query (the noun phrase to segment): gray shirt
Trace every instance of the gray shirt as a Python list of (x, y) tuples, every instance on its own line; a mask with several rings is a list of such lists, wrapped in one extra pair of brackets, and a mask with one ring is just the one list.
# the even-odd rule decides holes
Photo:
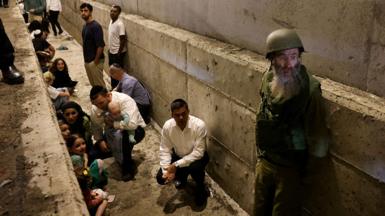
[(122, 79), (119, 83), (116, 88), (116, 91), (127, 94), (128, 95), (134, 99), (137, 104), (144, 105), (149, 105), (151, 104), (150, 100), (150, 96), (148, 92), (138, 80), (134, 77), (127, 74), (124, 74)]

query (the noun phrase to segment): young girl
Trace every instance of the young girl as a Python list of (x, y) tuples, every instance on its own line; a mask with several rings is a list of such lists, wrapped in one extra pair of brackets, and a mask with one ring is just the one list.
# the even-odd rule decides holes
[(72, 94), (76, 85), (77, 85), (78, 81), (73, 81), (69, 75), (68, 68), (68, 67), (64, 59), (60, 58), (56, 58), (53, 62), (49, 70), (55, 77), (56, 78), (53, 83), (52, 86), (56, 88), (66, 87), (68, 88), (70, 93)]
[(74, 134), (69, 137), (66, 141), (67, 147), (69, 151), (76, 176), (79, 182), (80, 187), (83, 193), (84, 198), (88, 208), (90, 212), (102, 215), (107, 205), (107, 195), (104, 191), (98, 188), (104, 188), (107, 184), (107, 174), (103, 167), (103, 161), (99, 159), (93, 161), (89, 167), (87, 165), (88, 161), (88, 157), (86, 151), (86, 144), (83, 138), (78, 135)]
[(45, 72), (43, 75), (45, 81), (47, 85), (47, 89), (50, 97), (52, 101), (54, 106), (57, 111), (61, 109), (63, 105), (67, 103), (69, 101), (69, 97), (70, 95), (67, 89), (65, 88), (55, 88), (51, 86), (51, 85), (55, 78), (50, 72)]

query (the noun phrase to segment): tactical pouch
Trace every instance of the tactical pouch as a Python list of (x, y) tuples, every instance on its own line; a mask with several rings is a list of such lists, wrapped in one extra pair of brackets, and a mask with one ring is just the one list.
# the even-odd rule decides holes
[(290, 139), (290, 138), (287, 134), (287, 127), (283, 124), (276, 120), (269, 120), (259, 119), (257, 122), (257, 135), (258, 147), (262, 150), (268, 151), (271, 152), (277, 152), (286, 151), (288, 148), (287, 143), (289, 143)]

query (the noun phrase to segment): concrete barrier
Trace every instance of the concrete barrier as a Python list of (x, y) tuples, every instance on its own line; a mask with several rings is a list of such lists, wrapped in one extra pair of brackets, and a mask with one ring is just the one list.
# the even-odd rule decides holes
[[(16, 167), (18, 173), (14, 180), (17, 184), (21, 185), (19, 189), (22, 193), (15, 194), (15, 197), (7, 201), (8, 204), (12, 199), (19, 200), (21, 203), (16, 203), (18, 215), (88, 215), (88, 211), (72, 168), (72, 163), (57, 123), (56, 114), (53, 108), (51, 100), (48, 95), (46, 85), (43, 79), (42, 74), (31, 40), (31, 38), (18, 8), (14, 6), (6, 10), (0, 12), (7, 33), (15, 49), (15, 64), (20, 70), (24, 72), (25, 82), (23, 85), (11, 86), (7, 86), (16, 90), (9, 95), (1, 95), (2, 98), (7, 97), (12, 97), (16, 101), (21, 100), (21, 105), (7, 110), (2, 110), (2, 112), (10, 116), (14, 115), (14, 122), (19, 118), (23, 118), (20, 128), (14, 128), (21, 137), (21, 143), (15, 148), (13, 153), (18, 159)], [(23, 116), (15, 116), (22, 111)], [(18, 158), (24, 158), (20, 162)], [(12, 209), (8, 213), (12, 215)]]
[[(253, 215), (254, 167), (256, 162), (255, 115), (260, 100), (258, 93), (260, 78), (269, 65), (264, 57), (253, 52), (190, 32), (135, 15), (122, 13), (122, 18), (128, 34), (128, 58), (130, 73), (139, 78), (150, 90), (153, 98), (154, 118), (160, 126), (169, 118), (169, 102), (178, 97), (186, 98), (190, 105), (191, 113), (203, 119), (209, 128), (209, 152), (212, 158), (207, 171), (217, 183), (249, 213)], [(319, 164), (320, 168), (309, 176), (308, 193), (305, 207), (310, 214), (317, 215), (354, 215), (367, 215), (384, 212), (385, 206), (379, 204), (385, 197), (384, 185), (385, 179), (385, 156), (381, 146), (385, 143), (384, 133), (385, 121), (384, 99), (334, 81), (320, 78), (324, 95), (328, 108), (327, 120), (332, 132), (331, 156)], [(73, 0), (64, 2), (62, 23), (71, 34), (78, 35), (81, 29), (79, 12), (80, 0)], [(94, 18), (103, 25), (106, 36), (109, 19), (109, 6), (93, 1)], [(316, 58), (311, 56), (313, 52), (318, 53), (323, 50), (314, 41), (310, 41), (311, 36), (305, 34), (305, 44), (310, 44), (309, 54), (304, 55), (305, 63), (313, 67)], [(254, 36), (261, 39), (270, 31), (278, 26), (267, 21)], [(356, 64), (342, 65), (325, 58), (325, 62), (341, 71), (346, 70), (351, 73)], [(344, 82), (363, 88), (361, 81), (366, 80), (354, 71), (354, 79), (347, 78)], [(376, 192), (371, 194), (371, 199), (366, 199), (367, 193), (362, 187)], [(151, 1), (154, 5), (147, 2), (148, 10), (162, 3)], [(338, 55), (330, 48), (324, 52), (333, 56)], [(143, 6), (146, 1), (137, 1)], [(221, 24), (217, 23), (218, 28), (224, 28)], [(135, 4), (131, 0), (126, 4)], [(361, 183), (360, 189), (355, 188)]]

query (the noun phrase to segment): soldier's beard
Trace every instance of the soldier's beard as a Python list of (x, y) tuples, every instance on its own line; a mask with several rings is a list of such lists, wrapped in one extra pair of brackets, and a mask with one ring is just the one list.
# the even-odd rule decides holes
[(269, 84), (271, 92), (272, 102), (272, 103), (277, 104), (281, 104), (285, 102), (295, 96), (298, 95), (302, 87), (304, 82), (302, 77), (301, 77), (299, 73), (300, 69), (300, 63), (298, 63), (292, 70), (292, 71), (288, 73), (284, 73), (283, 69), (281, 67), (277, 66), (273, 66), (273, 71), (274, 75), (273, 79)]

